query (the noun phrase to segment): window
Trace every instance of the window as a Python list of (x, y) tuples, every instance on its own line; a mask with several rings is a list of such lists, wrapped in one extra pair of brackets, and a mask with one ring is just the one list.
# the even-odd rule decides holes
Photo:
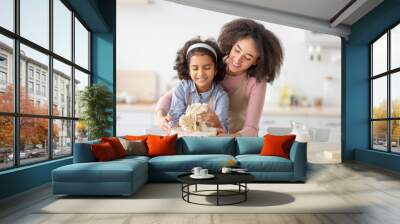
[[(0, 71), (3, 75), (3, 81), (4, 79), (4, 74), (6, 78), (7, 76), (6, 83), (0, 84), (0, 112), (9, 112), (9, 113), (14, 111), (14, 91), (13, 74), (14, 76), (13, 70), (13, 66), (7, 64), (12, 61), (14, 48), (14, 44), (12, 39), (5, 36), (0, 33), (0, 53), (1, 61)], [(1, 7), (3, 3), (1, 0), (0, 7)], [(1, 20), (3, 15), (0, 15), (0, 20)], [(3, 9), (0, 10), (2, 11), (0, 14), (3, 14)], [(0, 149), (2, 146), (0, 142)], [(7, 59), (8, 63), (4, 60)], [(0, 163), (1, 165), (1, 160)]]
[(86, 69), (90, 68), (89, 67), (89, 33), (79, 20), (75, 18), (75, 58), (76, 64), (77, 64)]
[(0, 54), (0, 67), (3, 68), (7, 68), (7, 56), (2, 54)]
[(7, 62), (7, 56), (1, 53), (0, 54), (0, 90), (1, 92), (5, 92), (6, 91), (7, 81)]
[[(79, 113), (75, 113), (74, 103), (79, 97), (75, 95), (80, 91), (70, 87), (80, 87), (89, 85), (90, 75), (90, 33), (85, 24), (78, 18), (66, 1), (58, 0), (0, 0), (0, 26), (5, 29), (0, 29), (0, 84), (6, 83), (7, 88), (0, 89), (0, 170), (9, 169), (29, 164), (41, 162), (60, 157), (72, 155), (74, 142), (79, 130), (80, 139), (87, 139), (85, 126), (75, 127), (79, 118)], [(19, 2), (18, 12), (14, 14), (14, 2)], [(15, 88), (14, 79), (15, 75), (19, 81), (19, 87)], [(14, 20), (19, 22), (16, 26), (14, 31)], [(19, 131), (14, 134), (14, 126)], [(16, 63), (14, 58), (20, 58)], [(20, 94), (15, 94), (16, 89)], [(13, 111), (15, 106), (18, 111)], [(19, 96), (16, 100), (13, 96)], [(18, 67), (15, 72), (16, 64)]]
[(371, 59), (371, 73), (370, 77), (371, 87), (371, 132), (371, 149), (395, 153), (400, 153), (400, 67), (400, 25), (398, 25), (388, 30), (370, 45)]
[[(65, 89), (64, 85), (67, 83), (72, 84), (72, 71), (71, 66), (69, 66), (55, 59), (53, 61), (54, 66), (53, 75), (54, 79), (53, 88), (56, 95), (58, 98), (59, 91), (61, 96), (60, 99), (63, 104), (64, 104), (64, 95), (71, 95), (72, 93), (70, 89)], [(72, 98), (71, 98), (67, 100), (66, 104), (68, 105), (66, 110), (65, 113), (61, 113), (63, 117), (64, 116), (72, 117)], [(57, 110), (53, 110), (53, 114), (60, 114), (60, 112), (58, 108)], [(57, 97), (57, 101), (54, 101), (53, 104), (58, 104), (59, 102)]]
[(8, 82), (7, 81), (8, 64), (7, 55), (2, 53), (1, 52), (1, 47), (0, 50), (0, 90), (1, 92), (5, 92), (6, 90), (6, 86)]
[(54, 40), (54, 52), (67, 59), (71, 61), (71, 55), (72, 41), (71, 43), (72, 35), (72, 25), (71, 21), (72, 17), (72, 12), (59, 0), (53, 0), (53, 13), (54, 19), (53, 17), (54, 28), (53, 32)]
[(15, 30), (14, 29), (13, 19), (14, 15), (14, 10), (13, 6), (14, 0), (1, 0), (0, 3), (0, 7), (1, 11), (0, 16), (0, 26), (11, 31)]
[(33, 68), (34, 67), (30, 66), (29, 67), (28, 75), (30, 80), (33, 80), (34, 78), (34, 73)]
[(40, 81), (40, 70), (36, 69), (36, 80), (39, 81)]
[(46, 86), (42, 85), (42, 96), (46, 97)]
[(75, 113), (75, 117), (79, 117), (81, 112), (79, 105), (80, 100), (79, 98), (81, 90), (82, 92), (85, 88), (85, 87), (89, 85), (89, 75), (78, 70), (76, 70), (75, 73)]
[(40, 94), (40, 84), (36, 84), (36, 95), (39, 96)]
[(5, 91), (5, 88), (7, 84), (7, 73), (4, 72), (0, 70), (0, 91)]
[(34, 85), (32, 81), (29, 81), (28, 84), (28, 92), (29, 94), (33, 94), (34, 92)]
[(0, 84), (2, 85), (6, 85), (7, 83), (7, 74), (5, 72), (1, 71), (0, 72)]
[(34, 0), (36, 1), (28, 0), (20, 0), (20, 32), (22, 36), (43, 47), (47, 49), (49, 48), (49, 13), (44, 13), (49, 11), (49, 0)]

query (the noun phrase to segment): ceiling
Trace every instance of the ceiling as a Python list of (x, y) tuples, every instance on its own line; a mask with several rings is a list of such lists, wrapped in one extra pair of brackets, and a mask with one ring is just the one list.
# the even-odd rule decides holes
[(169, 1), (190, 6), (236, 15), (289, 26), (305, 29), (316, 32), (330, 34), (340, 36), (345, 38), (349, 36), (351, 31), (351, 25), (378, 5), (384, 0), (167, 0)]

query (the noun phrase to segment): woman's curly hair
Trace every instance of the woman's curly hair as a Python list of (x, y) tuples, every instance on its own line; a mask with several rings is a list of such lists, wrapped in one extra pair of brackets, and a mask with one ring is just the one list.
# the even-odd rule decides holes
[(257, 46), (256, 47), (259, 51), (259, 56), (257, 64), (252, 66), (248, 70), (247, 75), (250, 77), (255, 77), (258, 82), (264, 81), (269, 82), (273, 82), (280, 70), (283, 59), (283, 51), (279, 40), (272, 32), (268, 30), (261, 24), (249, 19), (236, 19), (224, 25), (219, 36), (218, 41), (219, 45), (224, 56), (228, 56), (232, 48), (236, 42), (244, 38), (251, 37), (255, 42)]
[[(194, 55), (198, 54), (203, 55), (209, 55), (213, 60), (215, 67), (216, 73), (214, 77), (213, 82), (217, 83), (223, 80), (225, 75), (225, 65), (222, 59), (222, 54), (220, 50), (216, 41), (212, 39), (208, 39), (203, 41), (199, 36), (195, 38), (190, 40), (186, 42), (182, 48), (177, 52), (177, 56), (175, 62), (174, 70), (176, 70), (178, 74), (178, 78), (181, 80), (183, 79), (187, 80), (191, 80), (189, 66), (190, 62), (190, 58)], [(198, 43), (204, 43), (212, 47), (215, 51), (217, 55), (217, 59), (211, 51), (205, 48), (193, 48), (187, 55), (187, 49), (192, 45)]]

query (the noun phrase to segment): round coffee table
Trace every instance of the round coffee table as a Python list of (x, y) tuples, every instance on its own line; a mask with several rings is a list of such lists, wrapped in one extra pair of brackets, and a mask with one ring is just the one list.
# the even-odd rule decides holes
[[(202, 205), (217, 205), (217, 206), (238, 204), (247, 200), (247, 193), (249, 190), (246, 184), (255, 180), (255, 177), (253, 175), (246, 173), (229, 173), (225, 174), (219, 173), (213, 174), (215, 177), (211, 179), (194, 179), (190, 177), (191, 173), (186, 174), (178, 175), (177, 180), (182, 183), (182, 199), (187, 202), (190, 203)], [(190, 200), (190, 196), (216, 197), (216, 204), (209, 204), (197, 203)], [(234, 196), (240, 196), (239, 200), (229, 203), (221, 203), (221, 197), (231, 197)], [(215, 185), (217, 189), (213, 190), (198, 190), (196, 185)], [(234, 185), (238, 186), (237, 190), (228, 190), (220, 189), (220, 185)], [(190, 191), (190, 186), (194, 186), (192, 185), (196, 186), (194, 191)], [(215, 194), (205, 194), (210, 192), (215, 192)]]

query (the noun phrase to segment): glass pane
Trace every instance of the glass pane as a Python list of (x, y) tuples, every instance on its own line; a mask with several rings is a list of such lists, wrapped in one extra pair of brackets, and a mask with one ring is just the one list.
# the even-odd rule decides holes
[(393, 152), (400, 153), (400, 120), (393, 120), (395, 121), (391, 121), (391, 143), (391, 151)]
[(394, 69), (400, 67), (400, 24), (391, 30), (391, 69)]
[(71, 50), (72, 46), (71, 42), (72, 34), (72, 26), (71, 22), (72, 14), (70, 10), (59, 0), (53, 0), (53, 18), (54, 16), (53, 25), (53, 51), (71, 61)]
[(14, 163), (13, 148), (13, 118), (9, 116), (0, 116), (0, 166), (0, 170), (3, 169), (7, 168), (12, 167)]
[(372, 118), (387, 118), (387, 77), (385, 76), (373, 80), (373, 91), (372, 95), (373, 99), (373, 113)]
[(48, 49), (49, 41), (49, 0), (34, 0), (36, 1), (28, 0), (20, 0), (20, 32), (22, 36), (39, 45), (43, 47)]
[(53, 123), (53, 157), (59, 157), (72, 154), (72, 121), (70, 120), (54, 120)]
[(373, 67), (373, 75), (376, 75), (387, 71), (387, 34), (385, 34), (374, 43), (373, 42), (372, 48), (373, 46), (373, 51), (372, 55), (373, 61), (372, 65)]
[(87, 127), (86, 122), (82, 121), (84, 120), (80, 120), (75, 122), (75, 142), (83, 142), (88, 140), (88, 131)]
[(89, 33), (86, 29), (76, 17), (75, 20), (75, 63), (79, 65), (84, 68), (89, 69), (89, 59), (88, 61), (89, 55)]
[(5, 112), (14, 112), (14, 83), (13, 78), (14, 80), (13, 65), (13, 40), (2, 35), (0, 35), (0, 111)]
[(53, 62), (53, 115), (61, 116), (66, 117), (72, 117), (72, 83), (71, 66), (65, 64), (59, 61), (54, 59)]
[(48, 119), (39, 118), (21, 117), (20, 120), (20, 164), (25, 164), (37, 162), (43, 160), (49, 159), (48, 148)]
[(0, 26), (7, 29), (11, 31), (14, 31), (13, 26), (14, 8), (13, 5), (13, 0), (1, 0), (0, 3), (0, 10), (1, 8), (0, 15)]
[(394, 117), (400, 117), (400, 76), (400, 72), (398, 72), (396, 73), (391, 75), (391, 116)]
[(75, 117), (79, 117), (81, 113), (81, 108), (79, 107), (80, 97), (80, 92), (84, 90), (87, 85), (88, 87), (89, 83), (89, 75), (80, 71), (80, 70), (75, 69)]
[(48, 56), (21, 44), (20, 75), (20, 80), (21, 84), (20, 91), (20, 107), (21, 113), (30, 114), (36, 114), (47, 115), (48, 113), (49, 98), (48, 89), (48, 63), (49, 59)]
[(373, 145), (373, 149), (381, 150), (383, 151), (387, 151), (387, 121), (373, 121), (372, 124), (372, 133)]

